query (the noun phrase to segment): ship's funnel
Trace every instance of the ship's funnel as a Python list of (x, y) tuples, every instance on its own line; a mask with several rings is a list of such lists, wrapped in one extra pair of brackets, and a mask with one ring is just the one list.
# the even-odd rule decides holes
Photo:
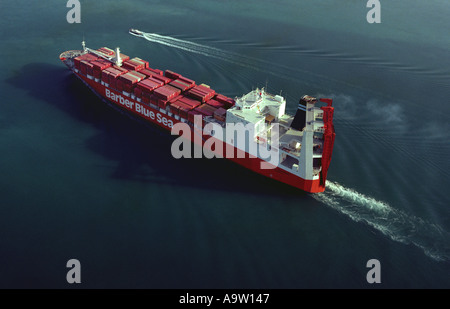
[(291, 128), (296, 129), (301, 131), (305, 127), (306, 119), (306, 102), (302, 97), (299, 102), (297, 111), (293, 120), (291, 124)]

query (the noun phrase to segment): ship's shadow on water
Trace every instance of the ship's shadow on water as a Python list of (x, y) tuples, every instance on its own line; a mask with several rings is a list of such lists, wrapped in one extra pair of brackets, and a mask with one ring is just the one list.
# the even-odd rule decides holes
[[(245, 192), (246, 194), (271, 195), (287, 197), (305, 197), (309, 195), (300, 190), (264, 177), (242, 167), (226, 159), (174, 159), (170, 151), (172, 143), (176, 137), (171, 136), (170, 132), (127, 116), (106, 104), (65, 67), (42, 63), (33, 63), (22, 67), (19, 73), (6, 81), (16, 87), (28, 90), (28, 94), (65, 112), (78, 121), (97, 128), (99, 133), (89, 138), (85, 142), (86, 147), (91, 151), (105, 157), (105, 168), (113, 170), (110, 177), (117, 179), (147, 183), (161, 184), (212, 190), (239, 192)], [(111, 167), (111, 161), (118, 163)]]

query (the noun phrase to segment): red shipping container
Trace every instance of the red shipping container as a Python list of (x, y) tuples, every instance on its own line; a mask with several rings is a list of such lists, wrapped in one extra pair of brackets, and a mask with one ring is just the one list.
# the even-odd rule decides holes
[(79, 58), (77, 57), (75, 58), (74, 59), (74, 65), (76, 69), (80, 70), (81, 68), (80, 69), (80, 64), (81, 60), (76, 58)]
[(93, 73), (93, 77), (97, 79), (100, 79), (101, 77), (101, 71), (95, 71), (94, 69)]
[(197, 85), (195, 88), (195, 90), (205, 93), (210, 93), (211, 91), (214, 92), (214, 90), (202, 84), (203, 85)]
[(122, 67), (131, 71), (138, 71), (144, 69), (144, 64), (136, 61), (134, 60), (127, 60), (122, 63)]
[(215, 92), (214, 90), (202, 85), (198, 85), (188, 91), (189, 95), (194, 98), (203, 101), (201, 102), (205, 102), (212, 98), (214, 96)]
[(134, 95), (139, 98), (142, 98), (142, 91), (143, 93), (142, 89), (139, 88), (139, 87), (135, 87), (137, 88), (134, 88)]
[(81, 62), (80, 65), (80, 72), (85, 75), (87, 74), (87, 68), (85, 63)]
[(109, 87), (112, 88), (116, 89), (116, 80), (114, 79), (113, 78), (111, 82), (110, 80)]
[(201, 104), (203, 105), (198, 106), (195, 110), (204, 115), (205, 116), (212, 116), (216, 110), (217, 109), (211, 106), (206, 104)]
[(220, 108), (217, 109), (214, 113), (214, 118), (220, 121), (225, 121), (226, 117), (226, 114), (227, 112), (225, 108), (220, 107)]
[(107, 47), (104, 47), (97, 49), (97, 51), (102, 53), (108, 56), (111, 56), (115, 54), (114, 50), (111, 49)]
[(147, 90), (145, 91), (151, 92), (158, 87), (162, 85), (161, 84), (148, 79), (145, 79), (141, 81), (137, 84), (137, 87), (141, 88), (143, 90)]
[(173, 103), (169, 105), (169, 111), (175, 115), (178, 115), (178, 105), (175, 104)]
[(155, 79), (159, 80), (163, 82), (163, 84), (166, 84), (172, 81), (173, 80), (169, 78), (164, 76), (159, 75), (155, 75), (151, 77), (154, 79)]
[(192, 107), (182, 104), (179, 108), (179, 115), (181, 118), (188, 119), (188, 115), (189, 111), (193, 110), (192, 109)]
[(146, 99), (146, 103), (150, 103), (150, 99), (152, 95), (152, 93), (144, 91), (142, 93), (142, 98), (143, 100)]
[(174, 114), (178, 115), (178, 111), (179, 107), (182, 103), (179, 101), (177, 100), (173, 100), (175, 101), (170, 102), (170, 109)]
[(194, 86), (192, 85), (190, 85), (178, 79), (171, 82), (168, 84), (179, 89), (182, 91), (185, 91)]
[(145, 69), (140, 70), (139, 73), (143, 74), (147, 77), (150, 77), (154, 75), (158, 75), (156, 73), (150, 70), (145, 68)]
[(87, 74), (88, 75), (93, 76), (93, 66), (94, 68), (93, 64), (88, 62), (87, 64), (86, 62)]
[(158, 106), (158, 102), (160, 100), (155, 96), (153, 95), (155, 94), (151, 94), (149, 97), (150, 104), (151, 103), (157, 106)]
[(123, 91), (123, 84), (121, 80), (117, 79), (116, 82), (116, 89), (121, 92)]
[(109, 83), (109, 71), (105, 70), (103, 72), (102, 70), (101, 79), (102, 81), (106, 83)]
[(110, 72), (110, 84), (112, 84), (116, 85), (116, 81), (121, 74), (120, 72), (116, 73), (112, 72), (111, 74)]
[(195, 81), (194, 81), (183, 76), (182, 76), (178, 78), (178, 80), (183, 82), (191, 86), (194, 85), (195, 85)]
[(116, 65), (112, 65), (114, 66), (112, 67), (120, 72), (127, 73), (128, 71), (126, 68), (120, 67)]
[(146, 61), (140, 58), (136, 57), (131, 60), (133, 60), (142, 64), (143, 64), (144, 68), (148, 68), (149, 67), (149, 63)]
[(143, 92), (152, 93), (154, 89), (154, 88), (149, 87), (145, 85), (142, 85), (138, 83), (139, 84), (135, 84), (137, 85), (136, 89), (140, 89)]
[(164, 109), (166, 109), (167, 106), (170, 106), (171, 102), (167, 100), (163, 100), (158, 98), (154, 96), (153, 95), (153, 100), (157, 101), (156, 102), (155, 106), (156, 105), (161, 108)]
[(178, 115), (178, 106), (183, 103), (181, 103), (181, 102), (176, 99), (178, 98), (175, 98), (170, 101), (169, 102), (170, 106), (173, 107), (173, 109), (172, 107), (174, 113)]
[(112, 63), (106, 60), (102, 59), (97, 59), (99, 60), (91, 61), (91, 62), (94, 66), (94, 71), (101, 71), (106, 69), (112, 66)]
[(135, 85), (131, 84), (132, 85), (124, 83), (123, 86), (123, 91), (130, 93), (132, 93), (134, 91)]
[(145, 85), (143, 86), (138, 84), (139, 88), (144, 92), (151, 94), (153, 94), (153, 90), (157, 87), (149, 87)]
[(219, 94), (218, 94), (213, 98), (216, 100), (224, 104), (224, 107), (227, 109), (235, 105), (235, 101), (232, 99), (223, 95)]
[(162, 71), (158, 69), (153, 69), (149, 67), (147, 68), (146, 69), (154, 73), (154, 75), (158, 75), (162, 76), (163, 75), (163, 71)]
[(193, 109), (192, 107), (178, 100), (171, 104), (171, 111), (175, 114), (176, 114), (185, 119), (188, 119), (188, 112)]
[[(188, 121), (192, 122), (193, 124), (194, 122), (194, 117), (195, 115), (199, 115), (203, 117), (203, 114), (202, 114), (195, 109), (188, 111)], [(204, 122), (202, 122), (203, 124), (204, 127)]]
[(177, 79), (181, 77), (181, 74), (179, 74), (169, 70), (166, 70), (164, 75), (169, 78), (173, 79)]
[(154, 94), (164, 100), (170, 100), (181, 93), (182, 92), (178, 89), (169, 85), (165, 85), (163, 86), (158, 88), (154, 90)]
[(206, 98), (206, 95), (205, 94), (201, 94), (197, 92), (191, 91), (189, 91), (189, 95), (193, 98), (194, 98), (203, 102), (205, 102)]
[(75, 58), (74, 57), (74, 62), (75, 68), (79, 69), (80, 71), (80, 64), (83, 60), (88, 62), (97, 60), (99, 58), (95, 55), (90, 53), (86, 53), (86, 54), (81, 55)]
[(145, 77), (146, 79), (146, 75), (144, 74), (138, 73), (140, 72), (130, 71), (129, 74), (130, 74), (137, 77), (139, 80), (140, 81), (144, 79)]
[(186, 104), (192, 107), (193, 108), (197, 107), (197, 106), (201, 105), (201, 102), (185, 96), (180, 96), (178, 99), (185, 104)]
[(124, 74), (123, 74), (119, 76), (119, 80), (124, 84), (132, 85), (133, 84), (138, 82), (139, 80), (139, 78), (131, 73), (129, 72)]
[(150, 77), (145, 80), (147, 80), (157, 84), (159, 86), (157, 87), (164, 85), (164, 82), (158, 79), (155, 79), (154, 77)]
[(210, 100), (209, 101), (208, 99), (207, 104), (217, 108), (221, 108), (224, 107), (224, 103), (218, 101), (213, 99)]
[(101, 74), (101, 78), (103, 82), (108, 83), (109, 83), (109, 77), (111, 73), (109, 72), (111, 72), (111, 68), (110, 68), (103, 70)]

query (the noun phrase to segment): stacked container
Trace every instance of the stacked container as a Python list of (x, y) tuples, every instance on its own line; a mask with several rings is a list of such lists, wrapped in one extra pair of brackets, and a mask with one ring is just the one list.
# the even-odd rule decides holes
[(179, 118), (186, 119), (187, 121), (188, 117), (188, 113), (191, 109), (192, 111), (192, 106), (190, 106), (181, 102), (182, 101), (177, 100), (177, 101), (171, 103), (170, 106), (170, 110), (175, 116), (176, 119), (178, 115)]
[(170, 101), (177, 97), (181, 92), (180, 90), (176, 88), (169, 85), (165, 85), (163, 86), (158, 88), (154, 90), (153, 94), (155, 98), (157, 104), (160, 108), (165, 109), (171, 103)]
[(153, 75), (151, 78), (155, 80), (158, 80), (164, 84), (167, 84), (172, 81), (170, 78), (160, 75)]
[(185, 91), (193, 87), (194, 85), (195, 84), (191, 84), (187, 83), (181, 79), (177, 79), (169, 83), (170, 85), (179, 89), (182, 91)]
[(106, 86), (108, 86), (112, 88), (116, 88), (116, 81), (119, 76), (124, 74), (128, 72), (127, 70), (120, 67), (114, 66), (106, 69), (102, 71), (102, 83)]
[[(87, 53), (74, 58), (74, 65), (76, 69), (80, 71), (82, 70), (81, 66), (81, 62), (83, 61), (88, 62), (97, 60), (98, 58), (97, 56), (93, 54)], [(84, 70), (85, 72), (82, 74), (86, 74), (86, 70), (86, 68)]]
[(233, 107), (235, 104), (235, 100), (232, 99), (223, 95), (219, 94), (218, 94), (213, 98), (216, 100), (224, 104), (224, 108), (227, 109)]
[(131, 60), (138, 63), (139, 63), (143, 65), (143, 68), (149, 68), (149, 64), (148, 61), (146, 61), (140, 58), (136, 57), (132, 59)]
[(212, 99), (207, 101), (207, 104), (212, 106), (216, 108), (222, 108), (226, 105), (225, 104), (214, 99)]
[(214, 111), (214, 118), (219, 121), (225, 122), (227, 110), (221, 107)]
[(113, 56), (115, 54), (114, 50), (111, 49), (107, 47), (104, 47), (97, 49), (97, 51), (102, 53), (108, 56)]
[(139, 58), (134, 58), (123, 62), (122, 66), (127, 69), (131, 71), (133, 70), (135, 71), (139, 71), (141, 70), (149, 67), (148, 62), (143, 60)]
[(154, 74), (152, 75), (158, 75), (162, 76), (163, 75), (163, 71), (158, 69), (154, 69), (149, 67), (145, 69), (148, 69), (146, 70), (153, 72)]
[(216, 108), (211, 106), (207, 104), (203, 104), (199, 106), (195, 109), (195, 110), (204, 116), (213, 116), (214, 112), (217, 110)]
[(112, 63), (109, 61), (102, 59), (97, 59), (99, 60), (91, 61), (91, 63), (93, 66), (93, 71), (94, 79), (95, 77), (97, 82), (101, 77), (103, 69), (104, 70), (112, 66)]
[[(140, 102), (151, 103), (162, 109), (163, 113), (167, 111), (183, 121), (193, 122), (196, 115), (204, 117), (212, 117), (219, 121), (225, 121), (227, 109), (235, 105), (235, 100), (217, 93), (207, 85), (196, 85), (194, 81), (170, 70), (163, 71), (156, 69), (150, 68), (148, 62), (136, 57), (132, 59), (120, 53), (123, 63), (121, 67), (115, 65), (110, 61), (98, 57), (94, 54), (88, 53), (74, 58), (75, 68), (89, 78), (95, 78), (97, 82), (101, 79), (103, 85), (108, 86), (136, 99)], [(107, 47), (103, 47), (96, 50), (108, 57), (115, 57), (115, 52)]]
[(215, 91), (212, 89), (211, 89), (205, 85), (198, 85), (188, 91), (189, 95), (194, 98), (203, 102), (205, 102), (209, 100), (215, 95)]
[(179, 74), (169, 70), (166, 70), (164, 75), (167, 77), (168, 77), (172, 79), (177, 79), (181, 77), (181, 74)]
[(128, 94), (132, 91), (133, 85), (140, 81), (143, 77), (136, 74), (138, 72), (129, 72), (119, 76), (116, 86), (117, 90), (127, 92), (124, 94)]

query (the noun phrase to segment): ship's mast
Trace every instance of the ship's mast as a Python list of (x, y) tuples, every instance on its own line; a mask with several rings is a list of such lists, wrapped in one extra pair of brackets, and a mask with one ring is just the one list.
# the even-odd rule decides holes
[(83, 53), (86, 53), (87, 51), (84, 39), (83, 39), (82, 43)]
[(115, 53), (116, 55), (114, 59), (115, 64), (120, 67), (122, 64), (122, 60), (120, 56), (120, 48), (118, 47), (116, 47)]

